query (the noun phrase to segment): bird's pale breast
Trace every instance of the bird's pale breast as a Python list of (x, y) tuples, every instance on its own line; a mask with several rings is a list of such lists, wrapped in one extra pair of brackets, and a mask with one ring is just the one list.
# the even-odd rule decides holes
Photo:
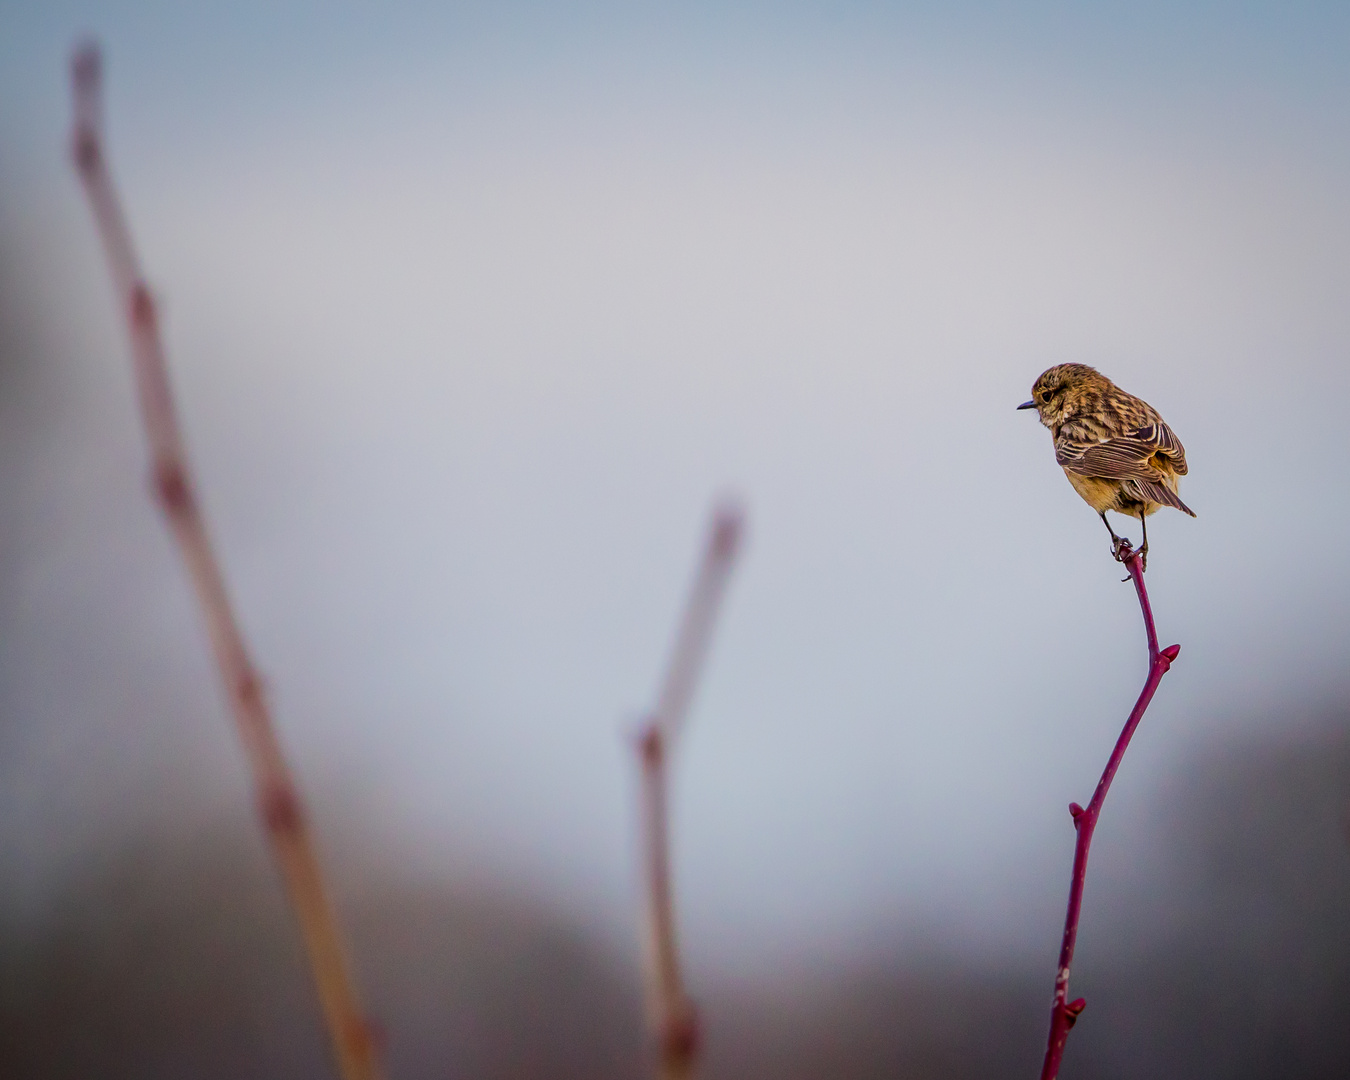
[(1121, 486), (1121, 481), (1083, 476), (1065, 469), (1065, 474), (1072, 486), (1088, 504), (1099, 513), (1109, 509), (1115, 509)]

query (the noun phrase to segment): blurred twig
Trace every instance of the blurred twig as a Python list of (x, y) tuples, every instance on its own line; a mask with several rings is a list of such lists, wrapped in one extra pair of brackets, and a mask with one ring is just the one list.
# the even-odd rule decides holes
[(140, 407), (151, 451), (153, 490), (174, 534), (201, 604), (218, 667), (252, 772), (259, 809), (304, 936), (319, 997), (343, 1080), (374, 1080), (381, 1075), (371, 1028), (361, 1011), (342, 940), (297, 789), (278, 742), (259, 675), (248, 656), (196, 496), (173, 403), (153, 299), (141, 275), (130, 233), (108, 170), (101, 135), (101, 57), (95, 45), (85, 45), (75, 52), (72, 67), (75, 114), (72, 152), (104, 246), (116, 292), (128, 321)]
[(681, 971), (674, 914), (669, 855), (668, 816), (668, 761), (694, 691), (726, 584), (739, 544), (744, 522), (738, 509), (725, 505), (716, 510), (705, 553), (693, 586), (655, 711), (647, 720), (638, 738), (642, 782), (641, 795), (642, 833), (646, 895), (646, 945), (648, 1016), (657, 1046), (659, 1073), (663, 1080), (683, 1080), (694, 1075), (699, 1049), (698, 1015), (686, 992)]
[(1090, 844), (1107, 793), (1131, 739), (1161, 680), (1179, 653), (1179, 644), (1160, 650), (1151, 607), (1145, 586), (1142, 558), (1126, 541), (1121, 544), (1119, 556), (1134, 583), (1145, 625), (1149, 658), (1149, 671), (1144, 687), (1117, 741), (1091, 800), (1085, 809), (1075, 802), (1069, 805), (1077, 833), (1069, 899), (1053, 998), (1051, 1024), (1041, 1080), (1056, 1080), (1069, 1031), (1086, 1005), (1085, 999), (1067, 1002), (1067, 990), (1079, 922)]

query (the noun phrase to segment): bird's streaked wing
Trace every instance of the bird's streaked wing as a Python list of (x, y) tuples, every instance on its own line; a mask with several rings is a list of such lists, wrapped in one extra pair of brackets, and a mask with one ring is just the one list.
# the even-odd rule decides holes
[(1187, 472), (1184, 448), (1170, 428), (1160, 420), (1146, 425), (1125, 436), (1116, 437), (1103, 442), (1074, 439), (1063, 434), (1056, 441), (1056, 460), (1065, 469), (1076, 474), (1107, 479), (1157, 480), (1162, 470), (1150, 460), (1155, 454), (1167, 459), (1170, 471), (1180, 476)]

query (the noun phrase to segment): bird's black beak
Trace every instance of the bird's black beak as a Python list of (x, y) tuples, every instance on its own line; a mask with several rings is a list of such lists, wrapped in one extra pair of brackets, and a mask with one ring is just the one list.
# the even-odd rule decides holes
[(1028, 401), (1016, 407), (1019, 410), (1031, 409), (1036, 407), (1036, 403), (1033, 399)]

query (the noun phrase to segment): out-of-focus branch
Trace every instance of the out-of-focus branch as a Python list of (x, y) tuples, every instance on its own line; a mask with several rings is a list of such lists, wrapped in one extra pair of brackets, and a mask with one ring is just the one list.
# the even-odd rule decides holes
[(252, 772), (259, 811), (287, 887), (305, 941), (320, 1001), (343, 1080), (375, 1080), (381, 1075), (372, 1030), (363, 1015), (349, 969), (346, 952), (297, 789), (278, 742), (259, 675), (250, 658), (237, 623), (197, 499), (172, 398), (154, 301), (141, 275), (130, 233), (108, 170), (101, 134), (101, 57), (95, 45), (78, 48), (72, 63), (75, 116), (72, 153), (103, 243), (116, 293), (128, 320), (140, 408), (151, 451), (153, 490), (178, 544), (203, 611), (221, 678)]
[(1071, 802), (1070, 811), (1077, 833), (1069, 899), (1053, 998), (1051, 1023), (1041, 1080), (1056, 1080), (1068, 1034), (1086, 1005), (1085, 999), (1067, 1002), (1068, 984), (1079, 922), (1090, 844), (1107, 793), (1130, 742), (1162, 678), (1178, 655), (1181, 647), (1175, 644), (1160, 650), (1155, 625), (1145, 584), (1142, 557), (1125, 541), (1120, 546), (1119, 557), (1126, 567), (1137, 591), (1146, 632), (1149, 660), (1149, 672), (1143, 689), (1115, 745), (1091, 800), (1086, 808)]
[(655, 711), (647, 720), (637, 740), (641, 767), (642, 836), (646, 898), (646, 925), (647, 1000), (649, 1021), (657, 1046), (659, 1076), (664, 1080), (683, 1080), (694, 1075), (699, 1051), (698, 1015), (686, 992), (681, 971), (674, 911), (668, 835), (668, 762), (698, 679), (724, 590), (740, 541), (744, 522), (738, 509), (725, 505), (715, 511), (707, 547), (691, 592)]

